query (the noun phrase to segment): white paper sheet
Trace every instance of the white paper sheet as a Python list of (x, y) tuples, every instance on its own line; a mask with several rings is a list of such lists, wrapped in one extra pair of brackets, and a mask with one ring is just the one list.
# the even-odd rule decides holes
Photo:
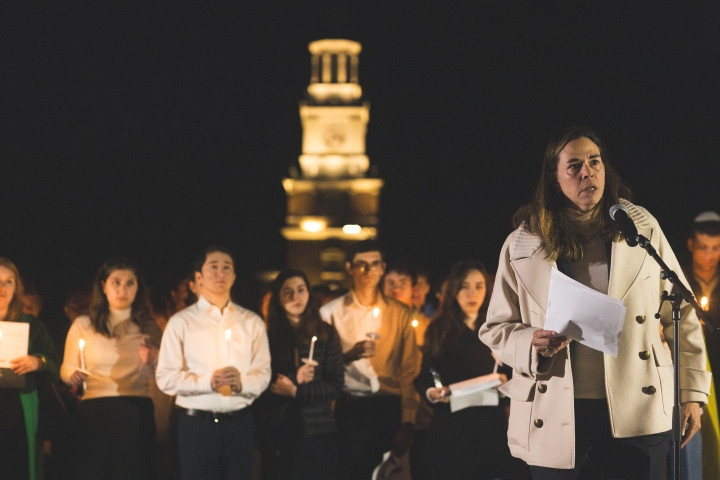
[(561, 273), (554, 267), (551, 274), (547, 313), (544, 326), (544, 330), (553, 330), (584, 345), (616, 357), (626, 310), (621, 300), (610, 297), (585, 286)]
[(11, 361), (17, 358), (28, 355), (29, 328), (29, 324), (24, 322), (10, 322), (0, 321), (0, 368), (11, 368)]
[(499, 403), (499, 395), (496, 387), (501, 383), (499, 374), (494, 373), (474, 378), (464, 381), (449, 385), (451, 391), (450, 402), (451, 412), (455, 412), (468, 407), (475, 406), (497, 406)]

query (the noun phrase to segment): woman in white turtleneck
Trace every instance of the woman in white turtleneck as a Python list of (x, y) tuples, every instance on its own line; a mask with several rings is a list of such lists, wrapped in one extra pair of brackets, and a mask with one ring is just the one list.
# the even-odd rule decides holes
[(152, 402), (149, 396), (149, 381), (154, 381), (154, 374), (161, 331), (148, 312), (145, 289), (135, 265), (127, 259), (110, 259), (101, 266), (94, 282), (93, 299), (89, 315), (77, 317), (67, 335), (64, 358), (60, 373), (63, 381), (72, 386), (84, 385), (80, 411), (81, 422), (80, 453), (78, 466), (80, 478), (153, 478), (155, 428)]

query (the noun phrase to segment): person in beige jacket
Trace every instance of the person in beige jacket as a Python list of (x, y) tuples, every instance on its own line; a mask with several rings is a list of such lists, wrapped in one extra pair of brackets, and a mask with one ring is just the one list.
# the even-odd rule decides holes
[[(661, 341), (660, 329), (671, 344), (673, 335), (670, 305), (664, 303), (659, 320), (654, 317), (663, 290), (671, 291), (673, 285), (660, 278), (660, 266), (641, 249), (627, 246), (608, 213), (610, 205), (624, 203), (640, 234), (648, 238), (669, 267), (685, 281), (679, 265), (657, 221), (646, 210), (627, 201), (631, 193), (607, 162), (602, 142), (593, 131), (573, 127), (548, 146), (539, 185), (532, 202), (515, 213), (515, 229), (503, 246), (486, 322), (478, 335), (504, 363), (514, 368), (512, 380), (499, 389), (511, 399), (508, 438), (511, 453), (530, 465), (534, 479), (594, 478), (600, 471), (608, 478), (666, 478), (665, 458), (669, 448), (673, 399), (673, 361)], [(550, 278), (553, 267), (589, 287), (623, 301), (626, 311), (617, 357), (606, 355), (544, 328)], [(700, 409), (707, 401), (711, 375), (706, 371), (704, 345), (699, 321), (690, 305), (682, 304), (680, 328), (682, 421), (687, 424), (681, 444), (685, 445), (700, 427)]]

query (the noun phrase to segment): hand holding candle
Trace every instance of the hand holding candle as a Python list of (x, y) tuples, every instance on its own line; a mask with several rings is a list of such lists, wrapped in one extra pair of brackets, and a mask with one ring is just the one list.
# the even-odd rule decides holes
[(80, 355), (81, 367), (84, 371), (86, 369), (84, 353), (84, 349), (85, 343), (84, 339), (81, 338), (79, 341), (79, 349)]
[[(233, 394), (231, 382), (227, 378), (228, 373), (233, 373), (238, 370), (234, 369), (230, 372), (231, 366), (226, 368), (215, 372), (221, 372), (219, 375), (220, 379), (216, 383), (224, 383), (216, 388), (217, 392), (224, 396), (230, 396)], [(231, 330), (226, 328), (225, 333), (226, 341), (227, 363), (228, 365), (231, 364), (232, 357), (231, 354)]]
[(313, 336), (311, 340), (311, 344), (308, 358), (309, 362), (308, 363), (312, 362), (313, 358), (315, 343), (317, 340), (317, 336)]
[(311, 344), (308, 358), (302, 358), (304, 365), (298, 369), (296, 379), (298, 383), (304, 383), (312, 381), (314, 377), (314, 367), (318, 365), (318, 362), (313, 359), (314, 353), (315, 342), (317, 341), (317, 337), (313, 336), (311, 340)]
[(709, 301), (707, 297), (705, 296), (703, 296), (700, 301), (699, 303), (704, 312), (709, 310)]
[[(363, 356), (365, 358), (374, 356), (376, 351), (376, 340), (379, 340), (381, 338), (380, 334), (375, 331), (366, 332), (365, 351)], [(372, 312), (375, 323), (375, 330), (379, 327), (377, 320), (380, 314), (380, 310), (379, 307), (375, 307)]]
[(314, 378), (314, 368), (318, 365), (317, 361), (313, 360), (315, 343), (317, 341), (317, 337), (313, 336), (311, 340), (311, 344), (308, 358), (303, 358), (302, 361), (306, 364), (297, 369), (296, 375), (296, 380), (298, 384), (306, 383), (311, 382)]
[(85, 344), (85, 340), (81, 338), (78, 343), (79, 349), (81, 368), (77, 371), (72, 374), (70, 381), (75, 385), (82, 383), (84, 391), (88, 388), (86, 381), (89, 372), (86, 368), (85, 358), (84, 351)]

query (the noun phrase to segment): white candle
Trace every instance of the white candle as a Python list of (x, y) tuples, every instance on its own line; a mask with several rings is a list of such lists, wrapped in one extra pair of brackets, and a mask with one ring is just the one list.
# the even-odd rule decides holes
[(227, 342), (227, 359), (229, 365), (231, 362), (231, 330), (229, 329), (225, 329), (225, 334)]
[(309, 362), (312, 362), (313, 358), (314, 348), (317, 337), (315, 336), (313, 336), (311, 340), (311, 345), (309, 355)]
[(84, 339), (80, 339), (79, 342), (80, 357), (81, 363), (81, 368), (86, 371), (86, 366), (85, 362), (84, 351), (85, 342)]

